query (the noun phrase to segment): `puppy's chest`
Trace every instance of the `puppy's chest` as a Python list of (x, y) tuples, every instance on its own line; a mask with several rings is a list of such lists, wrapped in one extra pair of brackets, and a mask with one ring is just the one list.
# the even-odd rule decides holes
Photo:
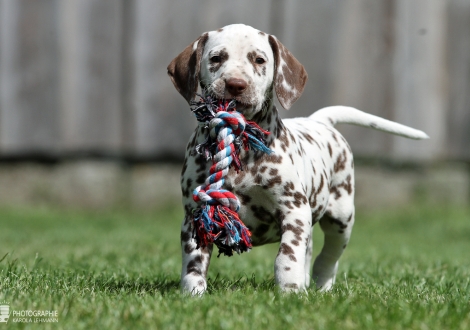
[(254, 245), (260, 245), (279, 241), (281, 236), (281, 223), (285, 216), (279, 204), (280, 199), (278, 194), (282, 194), (282, 178), (279, 171), (275, 166), (261, 162), (256, 162), (252, 161), (244, 164), (244, 171), (236, 172), (233, 168), (230, 170), (225, 182), (225, 187), (237, 196), (241, 204), (239, 214), (241, 218), (252, 233), (252, 240)]

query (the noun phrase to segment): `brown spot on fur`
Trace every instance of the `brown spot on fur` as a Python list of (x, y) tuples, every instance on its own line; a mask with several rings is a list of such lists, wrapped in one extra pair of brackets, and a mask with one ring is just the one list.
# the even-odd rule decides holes
[(345, 182), (344, 182), (337, 186), (345, 189), (349, 195), (351, 195), (353, 191), (353, 187), (352, 182), (351, 175), (348, 175)]
[(271, 154), (272, 155), (267, 155), (264, 157), (266, 162), (269, 162), (277, 164), (281, 164), (282, 162), (282, 157), (281, 155), (277, 155)]
[(184, 249), (185, 253), (189, 254), (194, 251), (194, 249), (190, 244), (186, 243), (184, 246)]
[(222, 65), (229, 57), (228, 53), (227, 52), (224, 48), (217, 53), (208, 55), (211, 56), (209, 57), (216, 56), (220, 57), (220, 61), (216, 62), (210, 62), (209, 67), (209, 71), (213, 73), (214, 72), (218, 71)]
[(200, 173), (196, 179), (196, 183), (199, 185), (205, 182), (205, 180), (208, 175), (204, 173), (201, 173), (201, 175)]
[(295, 187), (292, 181), (288, 181), (290, 182), (286, 182), (286, 184), (284, 186), (284, 191), (287, 192), (294, 189)]
[(287, 224), (282, 226), (282, 234), (283, 234), (287, 231), (291, 231), (294, 233), (296, 241), (302, 241), (302, 239), (301, 234), (303, 233), (303, 229), (299, 227), (295, 227), (291, 224)]
[(259, 166), (260, 165), (256, 163), (250, 168), (250, 172), (252, 176), (255, 176), (257, 174)]
[(329, 142), (328, 143), (327, 145), (330, 157), (332, 156), (332, 148)]
[(312, 212), (312, 227), (317, 221), (318, 223), (319, 218), (323, 208), (322, 208), (321, 204), (319, 207)]
[(262, 206), (253, 205), (249, 208), (253, 211), (253, 216), (259, 220), (260, 222), (267, 223), (273, 223), (277, 222), (274, 218), (273, 214), (268, 211), (267, 209)]
[(205, 174), (206, 170), (207, 163), (206, 161), (202, 155), (197, 155), (194, 157), (194, 161), (197, 166), (198, 164), (198, 169), (197, 167), (196, 172), (204, 172)]
[(307, 199), (303, 194), (299, 192), (295, 192), (294, 195), (294, 202), (293, 202), (296, 207), (300, 207), (302, 205), (300, 204), (305, 204), (307, 203)]
[(288, 138), (287, 135), (288, 134), (282, 134), (279, 136), (279, 140), (282, 142), (288, 147), (290, 143)]
[(295, 136), (292, 134), (293, 133), (289, 131), (289, 136), (293, 143), (295, 144), (296, 142)]
[(245, 205), (251, 202), (252, 198), (251, 196), (247, 195), (237, 191), (238, 192), (235, 192), (238, 197), (240, 197), (241, 201), (242, 204)]
[(288, 255), (289, 259), (292, 261), (297, 262), (297, 260), (293, 254), (289, 254), (291, 255)]
[(345, 169), (345, 167), (347, 159), (346, 150), (343, 149), (342, 153), (339, 155), (334, 165), (334, 172), (336, 173), (340, 171)]
[(184, 161), (181, 172), (181, 176), (184, 176), (185, 173), (187, 168), (187, 158), (185, 158)]
[(193, 182), (191, 178), (188, 178), (186, 182), (186, 187), (188, 190), (191, 189), (192, 185), (192, 181)]
[(342, 195), (339, 189), (342, 188), (350, 195), (351, 195), (353, 191), (353, 187), (352, 180), (350, 175), (349, 174), (345, 181), (340, 184), (336, 186), (330, 187), (330, 193), (334, 194), (335, 195), (334, 197), (336, 200), (340, 198)]
[(260, 225), (253, 230), (252, 233), (255, 237), (261, 237), (269, 231), (270, 226), (268, 224), (264, 224), (264, 223)]
[(340, 191), (339, 190), (336, 186), (332, 186), (334, 187), (330, 187), (330, 193), (335, 195), (334, 196), (335, 200), (337, 200), (342, 196)]
[(333, 131), (331, 131), (332, 136), (334, 140), (338, 143), (339, 143), (338, 139), (337, 138), (336, 133)]
[[(267, 116), (266, 116), (265, 120), (269, 127), (270, 123), (271, 125), (272, 120), (272, 116), (271, 113), (273, 112), (268, 112)], [(266, 67), (262, 68), (265, 69), (265, 68)]]
[(275, 176), (275, 177), (268, 180), (267, 183), (267, 187), (270, 188), (275, 187), (273, 186), (278, 185), (282, 183), (282, 177), (280, 176)]
[(296, 246), (299, 246), (299, 241), (295, 240), (292, 240), (291, 243)]
[(242, 171), (238, 173), (234, 180), (234, 184), (236, 185), (240, 185), (240, 184), (243, 180), (245, 176), (245, 173), (246, 172)]
[(253, 51), (247, 54), (247, 57), (253, 67), (253, 72), (259, 76), (266, 75), (266, 68), (264, 63), (260, 63), (260, 64), (256, 62), (258, 56), (257, 52)]
[(320, 177), (320, 182), (319, 186), (317, 190), (315, 190), (314, 185), (312, 180), (312, 189), (311, 193), (309, 197), (310, 206), (313, 208), (316, 206), (317, 202), (316, 203), (317, 195), (323, 190), (324, 184), (324, 179), (322, 174)]
[(311, 135), (305, 132), (300, 132), (303, 137), (310, 143), (313, 143), (314, 140)]
[(294, 207), (292, 205), (291, 201), (285, 201), (282, 203), (290, 209), (294, 209)]
[(288, 245), (285, 243), (281, 243), (280, 248), (280, 253), (284, 254), (285, 255), (292, 255), (294, 254), (294, 250)]
[(294, 289), (298, 289), (298, 285), (294, 283), (289, 283), (285, 284), (285, 287), (288, 288)]
[(189, 241), (189, 240), (191, 237), (190, 233), (186, 232), (184, 232), (182, 231), (180, 235), (180, 238), (182, 242), (186, 242)]
[(202, 273), (199, 267), (198, 267), (200, 264), (200, 258), (196, 257), (196, 258), (190, 261), (187, 266), (187, 273), (190, 274), (190, 273), (202, 276)]

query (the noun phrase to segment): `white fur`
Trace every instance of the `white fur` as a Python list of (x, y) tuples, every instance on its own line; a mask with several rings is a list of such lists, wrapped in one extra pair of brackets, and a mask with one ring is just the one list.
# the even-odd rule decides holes
[(425, 139), (429, 139), (428, 135), (422, 131), (388, 120), (364, 112), (351, 107), (339, 106), (331, 106), (320, 109), (310, 116), (310, 118), (319, 121), (333, 125), (344, 123), (373, 128), (382, 131), (396, 135), (417, 140)]

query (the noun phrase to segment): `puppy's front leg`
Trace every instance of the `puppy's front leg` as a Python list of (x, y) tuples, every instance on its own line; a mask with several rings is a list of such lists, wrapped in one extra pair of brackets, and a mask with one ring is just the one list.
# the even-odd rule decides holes
[(279, 251), (275, 261), (275, 276), (276, 282), (283, 291), (292, 291), (296, 292), (300, 290), (305, 290), (308, 285), (306, 282), (305, 265), (308, 245), (311, 233), (311, 216), (309, 207), (304, 207), (294, 210), (286, 210), (284, 214), (287, 215), (281, 224), (281, 228), (282, 236)]
[(191, 223), (191, 216), (186, 215), (182, 225), (181, 236), (182, 258), (182, 264), (181, 285), (182, 291), (195, 295), (204, 293), (207, 287), (206, 278), (212, 252), (212, 245), (208, 247), (196, 249), (196, 241), (192, 238)]

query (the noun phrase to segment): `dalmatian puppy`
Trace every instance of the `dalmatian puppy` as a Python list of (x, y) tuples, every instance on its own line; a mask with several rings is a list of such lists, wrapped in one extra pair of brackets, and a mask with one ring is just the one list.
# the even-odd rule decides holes
[[(301, 95), (307, 80), (307, 74), (303, 66), (276, 37), (242, 24), (234, 24), (201, 35), (169, 64), (168, 73), (177, 91), (189, 102), (194, 98), (198, 88), (218, 99), (235, 99), (238, 111), (271, 133), (267, 139), (267, 144), (274, 152), (270, 155), (257, 151), (241, 151), (240, 158), (244, 165), (244, 170), (238, 173), (231, 168), (224, 186), (241, 200), (239, 215), (251, 232), (253, 246), (280, 241), (279, 250), (275, 260), (275, 280), (282, 291), (304, 291), (313, 279), (317, 288), (326, 291), (332, 288), (338, 267), (338, 261), (349, 241), (354, 221), (354, 169), (353, 156), (349, 145), (334, 126), (339, 123), (347, 123), (369, 127), (413, 139), (429, 138), (425, 133), (360, 111), (349, 107), (337, 106), (321, 109), (309, 117), (281, 120), (273, 101), (275, 93), (283, 108), (288, 109)], [(185, 214), (181, 232), (182, 262), (181, 284), (183, 291), (201, 294), (207, 289), (206, 279), (213, 246), (198, 249), (191, 232), (192, 210), (197, 207), (192, 198), (192, 191), (204, 182), (208, 175), (211, 164), (194, 151), (195, 146), (204, 142), (207, 136), (207, 130), (199, 125), (188, 142), (181, 177), (181, 184)], [(325, 236), (324, 246), (314, 262), (311, 274), (312, 244), (312, 228), (318, 222)]]

